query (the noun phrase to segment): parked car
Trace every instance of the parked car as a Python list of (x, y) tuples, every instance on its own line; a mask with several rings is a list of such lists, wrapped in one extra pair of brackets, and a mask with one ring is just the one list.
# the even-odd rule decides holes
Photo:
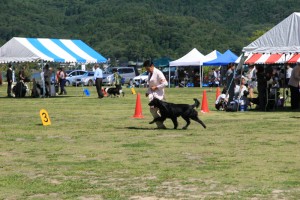
[(117, 69), (117, 72), (121, 75), (124, 80), (124, 83), (129, 84), (130, 80), (134, 80), (132, 79), (136, 76), (136, 72), (134, 67), (112, 67), (114, 68), (110, 68), (107, 70), (109, 74), (110, 72), (111, 74), (107, 76), (107, 77), (103, 79), (103, 83), (109, 85), (111, 85), (113, 82), (113, 75), (112, 73), (113, 69)]
[(73, 81), (74, 81), (88, 71), (79, 70), (75, 70), (73, 71), (68, 74), (67, 73), (66, 82), (66, 86), (73, 85)]
[(141, 85), (142, 84), (148, 83), (147, 82), (148, 76), (148, 72), (146, 71), (142, 73), (141, 74), (133, 78), (133, 83), (136, 87)]
[(112, 70), (109, 68), (105, 69), (107, 70), (102, 70), (103, 76), (103, 78), (102, 83), (105, 84), (106, 84), (107, 80), (107, 78), (106, 80), (107, 76), (112, 75)]
[(80, 76), (74, 81), (72, 83), (73, 86), (80, 85), (88, 86), (92, 86), (95, 85), (94, 77), (94, 73), (93, 71), (89, 71)]

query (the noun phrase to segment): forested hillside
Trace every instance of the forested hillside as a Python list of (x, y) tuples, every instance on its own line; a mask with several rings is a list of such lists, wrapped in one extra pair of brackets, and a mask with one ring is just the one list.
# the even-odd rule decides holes
[(271, 28), (293, 12), (300, 11), (299, 1), (295, 0), (209, 0), (90, 0), (0, 0), (1, 9), (0, 16), (0, 46), (15, 36), (26, 37), (59, 38), (80, 39), (87, 43), (107, 58), (118, 59), (122, 61), (133, 60), (142, 60), (149, 57), (154, 58), (166, 56), (176, 59), (195, 47), (204, 54), (216, 49), (223, 53), (228, 48), (239, 55), (243, 46), (248, 45), (255, 37)]

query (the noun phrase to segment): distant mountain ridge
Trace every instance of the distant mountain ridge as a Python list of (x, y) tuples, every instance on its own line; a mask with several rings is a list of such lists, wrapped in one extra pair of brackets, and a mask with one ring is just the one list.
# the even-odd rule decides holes
[(215, 49), (223, 53), (228, 49), (239, 55), (242, 48), (250, 43), (253, 38), (258, 37), (254, 34), (262, 33), (275, 25), (292, 13), (300, 10), (300, 4), (295, 0), (275, 0), (271, 1), (253, 0), (224, 0), (220, 1), (214, 0), (209, 1), (205, 0), (103, 0), (53, 0), (49, 1), (41, 0), (2, 0), (0, 16), (0, 46), (14, 36), (25, 37), (59, 38), (76, 39), (81, 39), (107, 58), (123, 61), (130, 60), (134, 61), (165, 56), (176, 59), (180, 57), (195, 47), (205, 55)]

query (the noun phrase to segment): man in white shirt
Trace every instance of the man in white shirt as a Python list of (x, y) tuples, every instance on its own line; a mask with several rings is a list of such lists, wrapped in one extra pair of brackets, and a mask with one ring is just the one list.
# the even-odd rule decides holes
[(287, 65), (286, 70), (286, 83), (285, 81), (286, 85), (287, 86), (288, 86), (289, 80), (291, 76), (293, 68), (292, 69), (290, 65)]
[(94, 67), (95, 70), (94, 74), (94, 78), (97, 92), (98, 96), (99, 99), (100, 97), (100, 99), (104, 97), (103, 93), (102, 92), (102, 81), (103, 75), (102, 71), (99, 66), (99, 64), (95, 64)]
[[(160, 100), (164, 100), (165, 98), (164, 88), (169, 85), (164, 75), (159, 69), (155, 68), (153, 63), (149, 60), (146, 60), (143, 65), (148, 72), (148, 89), (146, 93), (146, 97), (148, 97), (150, 102), (153, 98), (156, 98)], [(154, 108), (150, 107), (150, 111), (154, 118), (160, 117), (160, 115), (157, 108)], [(157, 127), (157, 128), (161, 129), (165, 129), (166, 128), (163, 123), (163, 122), (158, 121), (157, 123), (156, 121)]]

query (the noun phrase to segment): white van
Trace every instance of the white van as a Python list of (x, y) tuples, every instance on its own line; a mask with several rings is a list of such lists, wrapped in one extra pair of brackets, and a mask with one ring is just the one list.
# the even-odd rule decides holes
[[(134, 67), (113, 67), (109, 69), (110, 73), (112, 73), (113, 69), (117, 69), (118, 73), (121, 75), (124, 80), (123, 84), (128, 84), (130, 81), (131, 80), (136, 76), (136, 72)], [(109, 75), (103, 80), (103, 83), (108, 85), (112, 85), (113, 81), (113, 74)]]

